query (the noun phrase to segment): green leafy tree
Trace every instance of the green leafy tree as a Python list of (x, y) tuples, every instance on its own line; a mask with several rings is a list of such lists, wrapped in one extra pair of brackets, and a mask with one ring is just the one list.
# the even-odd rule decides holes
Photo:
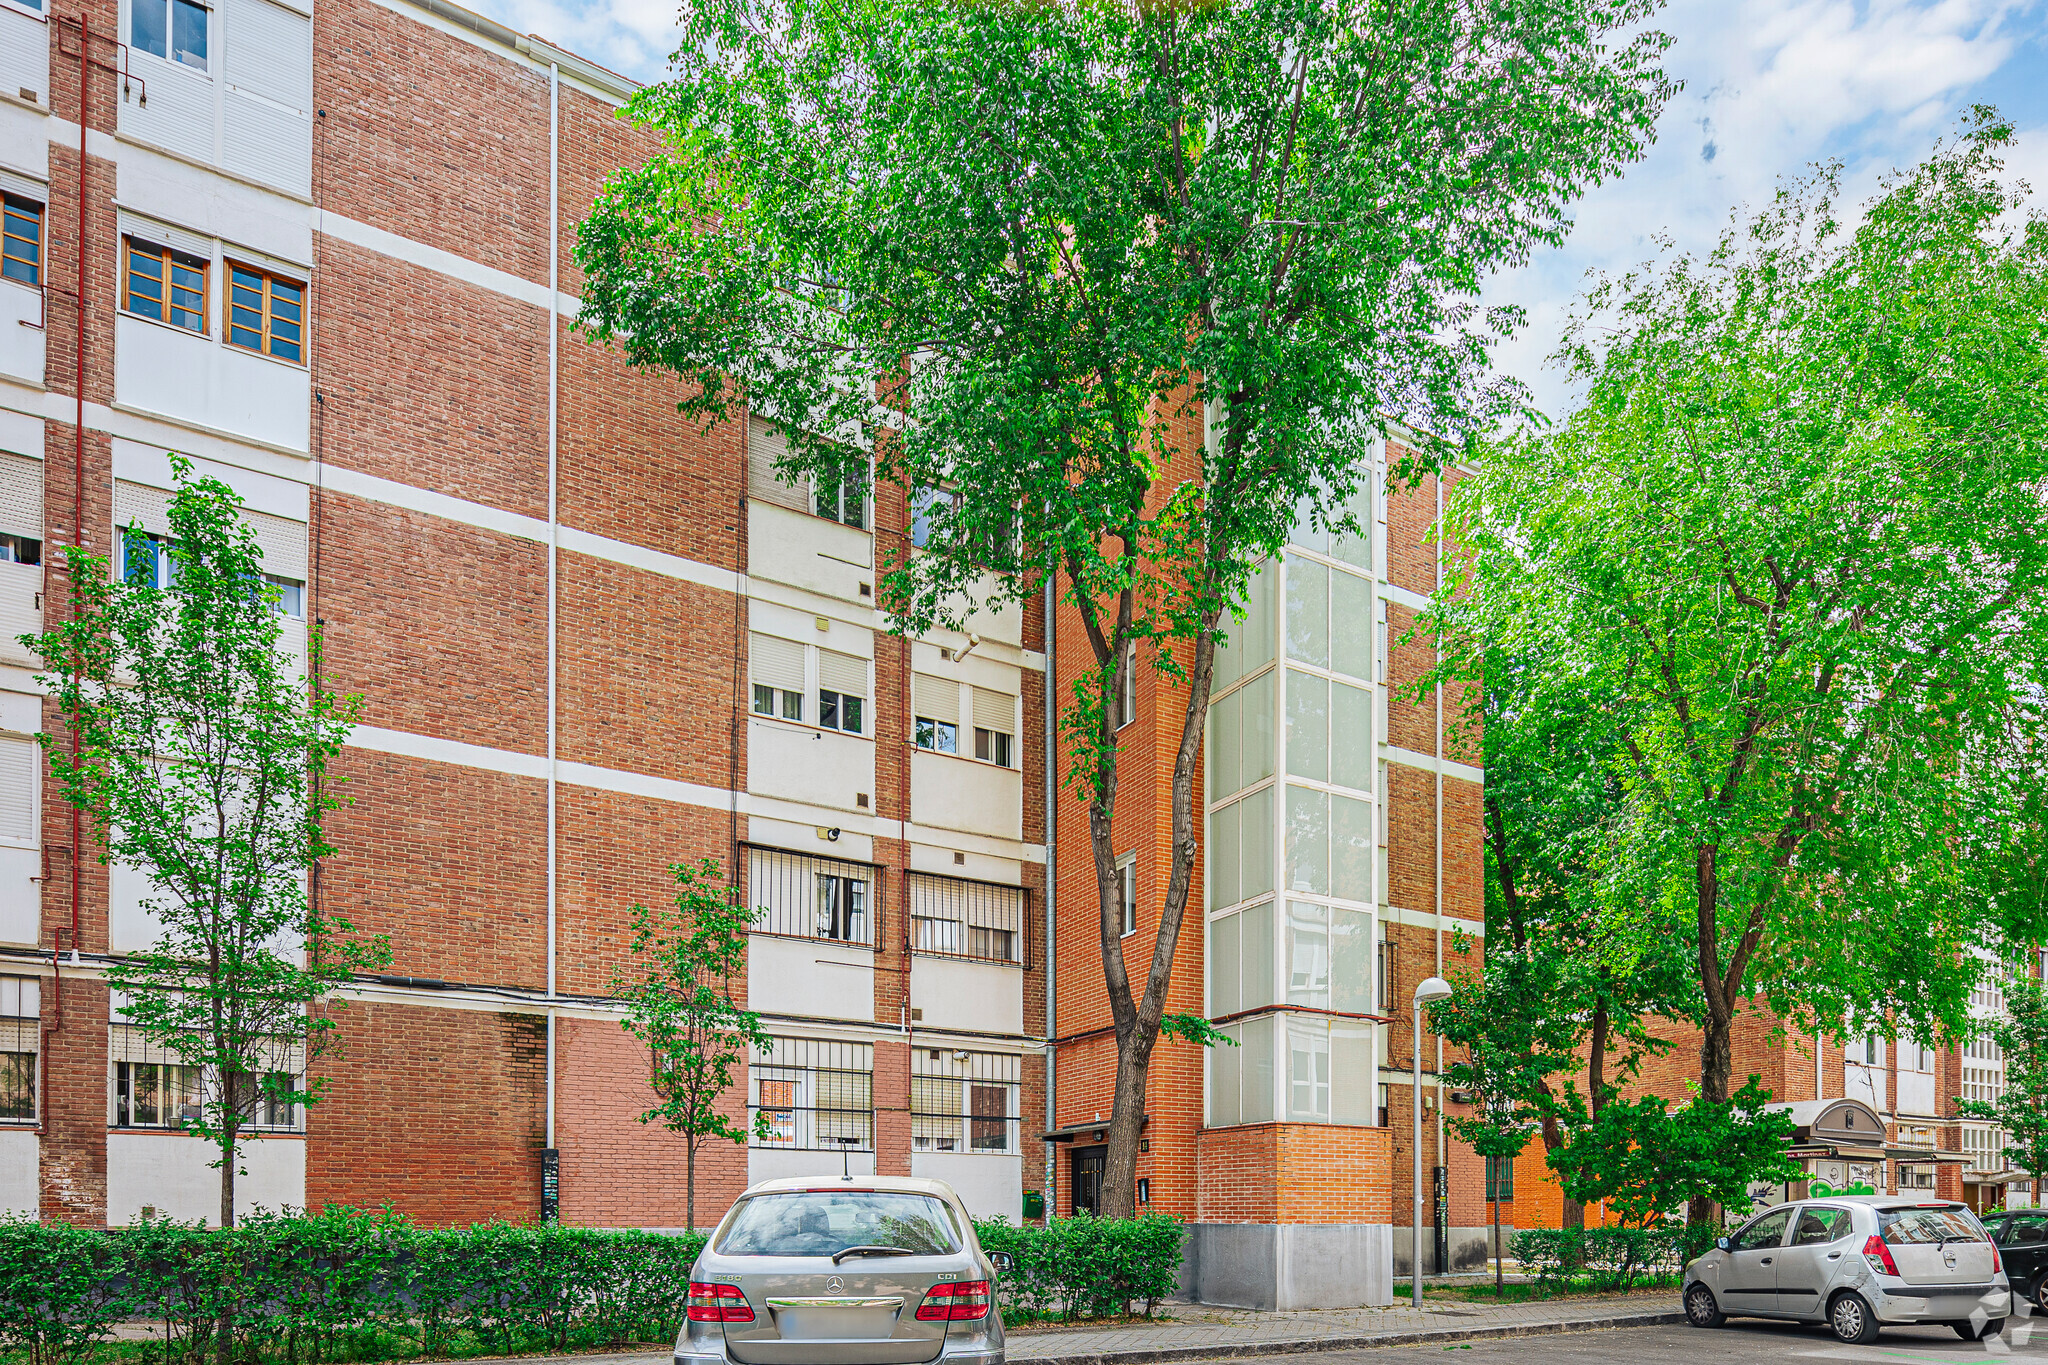
[(614, 993), (625, 1002), (624, 1029), (649, 1047), (655, 1105), (638, 1117), (642, 1123), (658, 1122), (683, 1137), (686, 1153), (686, 1222), (695, 1229), (695, 1175), (699, 1150), (711, 1139), (740, 1143), (770, 1137), (769, 1115), (757, 1110), (751, 1127), (723, 1107), (734, 1085), (734, 1069), (770, 1042), (757, 1014), (738, 1005), (733, 998), (734, 979), (745, 971), (748, 930), (760, 914), (741, 905), (714, 858), (670, 866), (678, 889), (672, 908), (631, 907), (633, 968), (615, 973)]
[[(639, 94), (628, 113), (663, 134), (663, 153), (612, 178), (579, 233), (586, 328), (688, 384), (682, 412), (705, 421), (759, 412), (789, 439), (781, 474), (828, 491), (871, 479), (906, 491), (916, 511), (917, 551), (889, 558), (882, 597), (904, 633), (963, 626), (970, 609), (1032, 600), (1053, 578), (1086, 639), (1083, 667), (1060, 709), (1065, 783), (1086, 805), (1097, 876), (1101, 968), (1119, 1050), (1101, 1205), (1105, 1214), (1132, 1214), (1143, 1102), (1197, 855), (1194, 785), (1221, 622), (1297, 522), (1357, 534), (1354, 490), (1371, 476), (1379, 423), (1462, 433), (1518, 410), (1518, 392), (1487, 375), (1486, 348), (1516, 317), (1475, 309), (1481, 278), (1564, 236), (1570, 200), (1639, 155), (1670, 88), (1656, 65), (1666, 39), (1640, 27), (1654, 0), (1532, 0), (1527, 4), (1357, 6), (1330, 0), (1236, 0), (1204, 5), (981, 5), (948, 0), (711, 0), (686, 8), (672, 78)], [(1119, 781), (1117, 704), (1135, 667), (1159, 671), (1171, 802), (1170, 849), (1153, 950), (1135, 985), (1124, 959), (1111, 832)], [(1397, 484), (1441, 457), (1429, 443), (1386, 473)]]
[(1712, 1101), (1697, 1093), (1674, 1108), (1657, 1095), (1631, 1101), (1612, 1099), (1596, 1118), (1576, 1128), (1567, 1144), (1548, 1157), (1568, 1196), (1583, 1203), (1603, 1201), (1627, 1223), (1642, 1227), (1691, 1206), (1747, 1208), (1750, 1188), (1758, 1182), (1780, 1183), (1799, 1178), (1803, 1169), (1785, 1154), (1797, 1130), (1786, 1110), (1770, 1108), (1770, 1096), (1752, 1078), (1727, 1101)]
[(1982, 109), (1920, 166), (1890, 178), (1849, 228), (1837, 208), (1838, 172), (1826, 169), (1734, 228), (1703, 258), (1680, 255), (1596, 286), (1562, 356), (1586, 397), (1562, 428), (1504, 439), (1459, 492), (1452, 523), (1471, 554), (1469, 574), (1441, 597), (1432, 629), (1549, 658), (1529, 702), (1597, 719), (1610, 732), (1620, 799), (1595, 870), (1619, 941), (1679, 936), (1701, 1020), (1701, 1097), (1717, 1105), (1730, 1098), (1735, 1021), (1759, 999), (1780, 1016), (1838, 1036), (1890, 1015), (1927, 1031), (1961, 1032), (1981, 944), (2041, 940), (2040, 901), (1981, 894), (1996, 865), (1975, 860), (1960, 815), (2022, 806), (2036, 777), (1993, 753), (2039, 709), (2048, 618), (2028, 605), (2048, 597), (2048, 505), (2037, 494), (2048, 468), (2048, 231), (1999, 173), (2011, 129)]
[[(131, 527), (124, 533), (122, 572), (77, 546), (66, 549), (74, 614), (41, 636), (22, 638), (50, 670), (42, 679), (78, 734), (77, 758), (59, 733), (38, 736), (60, 791), (88, 817), (106, 861), (140, 868), (151, 884), (142, 904), (161, 928), (151, 947), (116, 958), (106, 973), (109, 986), (124, 996), (127, 1023), (201, 1073), (201, 1104), (184, 1126), (218, 1148), (221, 1227), (232, 1226), (240, 1144), (260, 1110), (318, 1103), (325, 1082), (311, 1067), (333, 1042), (339, 987), (391, 960), (385, 937), (356, 937), (352, 926), (309, 902), (305, 879), (316, 860), (332, 852), (321, 818), (339, 804), (326, 770), (360, 711), (360, 700), (309, 687), (302, 666), (281, 647), (280, 591), (264, 577), (260, 550), (232, 489), (214, 478), (193, 478), (190, 461), (173, 455), (177, 489), (169, 508), (168, 542)], [(317, 660), (318, 628), (307, 646)]]
[(2048, 1187), (2048, 1077), (2048, 988), (2038, 981), (2016, 976), (2005, 983), (2005, 1017), (1991, 1022), (1982, 1034), (2001, 1049), (2005, 1071), (2003, 1088), (1997, 1100), (1957, 1099), (1956, 1112), (1960, 1117), (1989, 1120), (2007, 1133), (2006, 1162), (2029, 1173), (2039, 1202), (2048, 1203), (2042, 1196)]
[[(1503, 1292), (1499, 1174), (1522, 1152), (1537, 1131), (1524, 1099), (1529, 1093), (1523, 1058), (1513, 1053), (1496, 1050), (1488, 1038), (1468, 1045), (1467, 1059), (1446, 1069), (1446, 1079), (1452, 1086), (1471, 1093), (1475, 1106), (1474, 1113), (1446, 1118), (1449, 1131), (1494, 1165), (1495, 1177), (1489, 1184), (1497, 1296)], [(1440, 1004), (1430, 1007), (1433, 1026), (1437, 1013)]]

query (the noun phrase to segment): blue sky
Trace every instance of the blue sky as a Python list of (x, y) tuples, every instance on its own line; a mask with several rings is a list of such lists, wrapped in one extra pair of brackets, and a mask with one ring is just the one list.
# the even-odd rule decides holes
[[(1584, 198), (1569, 242), (1492, 283), (1489, 301), (1518, 303), (1530, 312), (1530, 328), (1499, 352), (1498, 363), (1531, 384), (1545, 410), (1559, 416), (1571, 397), (1545, 364), (1564, 313), (1590, 270), (1626, 268), (1656, 253), (1653, 233), (1667, 233), (1682, 249), (1708, 246), (1738, 205), (1765, 201), (1778, 180), (1825, 158), (1840, 158), (1855, 196), (1867, 193), (1885, 171), (1917, 161), (1973, 102), (1996, 103), (2022, 130), (2012, 172), (2034, 183), (2048, 203), (2048, 0), (1671, 0), (1654, 22), (1675, 38), (1666, 68), (1686, 84), (1661, 119), (1658, 141), (1645, 160)], [(670, 47), (677, 0), (469, 0), (485, 13), (522, 31), (532, 32), (640, 80), (659, 79)]]

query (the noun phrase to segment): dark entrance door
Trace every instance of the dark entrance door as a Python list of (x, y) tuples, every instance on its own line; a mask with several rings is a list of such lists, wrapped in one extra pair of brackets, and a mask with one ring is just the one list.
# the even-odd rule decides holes
[(1106, 1162), (1106, 1146), (1073, 1149), (1071, 1160), (1071, 1186), (1073, 1193), (1074, 1212), (1099, 1213), (1101, 1192)]

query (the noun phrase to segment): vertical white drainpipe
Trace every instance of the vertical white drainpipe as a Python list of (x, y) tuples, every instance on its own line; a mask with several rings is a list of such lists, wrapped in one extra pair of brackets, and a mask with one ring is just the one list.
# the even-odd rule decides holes
[[(1056, 1090), (1056, 935), (1057, 835), (1056, 816), (1058, 751), (1056, 745), (1056, 566), (1049, 569), (1044, 591), (1044, 624), (1043, 751), (1045, 767), (1045, 851), (1046, 885), (1044, 924), (1044, 987), (1046, 995), (1045, 1126), (1047, 1132), (1057, 1129)], [(1056, 1145), (1049, 1140), (1044, 1143), (1044, 1169), (1042, 1181), (1046, 1201), (1045, 1220), (1051, 1222), (1057, 1207)]]
[(557, 457), (559, 296), (558, 249), (559, 66), (550, 63), (550, 151), (548, 205), (548, 316), (547, 509), (549, 536), (547, 551), (546, 728), (547, 779), (546, 852), (546, 1147), (557, 1147), (556, 1050), (557, 941), (557, 710), (558, 480)]
[[(1446, 754), (1443, 732), (1443, 690), (1440, 682), (1435, 689), (1435, 733), (1433, 741), (1435, 753), (1435, 958), (1436, 976), (1441, 977), (1444, 971), (1444, 927), (1443, 846), (1445, 834), (1444, 819), (1444, 779), (1442, 767)], [(1437, 1167), (1447, 1167), (1446, 1141), (1443, 1102), (1444, 1041), (1440, 1034), (1436, 1040), (1436, 1125)], [(1440, 472), (1435, 478), (1435, 522), (1438, 538), (1433, 557), (1436, 589), (1439, 594), (1443, 585), (1442, 544), (1440, 532), (1444, 511), (1444, 479)], [(1448, 1271), (1449, 1265), (1447, 1248), (1439, 1247), (1438, 1253)], [(1440, 639), (1434, 655), (1439, 670), (1443, 657)]]

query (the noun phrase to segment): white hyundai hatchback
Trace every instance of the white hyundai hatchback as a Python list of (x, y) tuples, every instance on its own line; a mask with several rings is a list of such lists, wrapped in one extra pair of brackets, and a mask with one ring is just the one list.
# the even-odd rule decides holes
[(937, 1180), (863, 1176), (790, 1178), (763, 1182), (748, 1189), (713, 1231), (691, 1274), (687, 1320), (674, 1348), (675, 1365), (1004, 1365), (1004, 1336), (994, 1291), (997, 1269), (1008, 1269), (1007, 1258), (984, 1255), (966, 1210), (951, 1186)]
[(1952, 1201), (1850, 1196), (1785, 1204), (1763, 1212), (1685, 1267), (1680, 1293), (1689, 1322), (1696, 1327), (1718, 1327), (1731, 1315), (1825, 1322), (1843, 1342), (1864, 1343), (1874, 1339), (1881, 1325), (1948, 1324), (1965, 1340), (1997, 1336), (2010, 1312), (2012, 1297), (1997, 1248), (1967, 1206)]

